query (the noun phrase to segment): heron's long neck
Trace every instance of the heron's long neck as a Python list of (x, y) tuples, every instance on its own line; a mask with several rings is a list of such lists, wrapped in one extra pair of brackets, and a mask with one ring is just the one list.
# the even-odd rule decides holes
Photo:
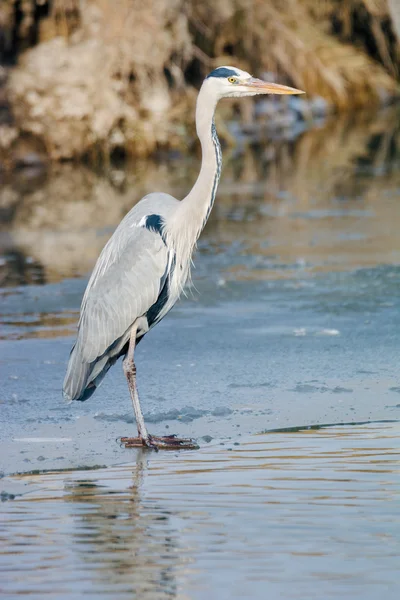
[(185, 231), (186, 242), (193, 247), (197, 240), (208, 218), (213, 205), (220, 177), (222, 162), (221, 148), (214, 123), (214, 116), (216, 101), (212, 101), (203, 86), (199, 93), (196, 108), (196, 127), (202, 150), (202, 161), (199, 175), (191, 191), (182, 201), (177, 212), (177, 216), (181, 232)]

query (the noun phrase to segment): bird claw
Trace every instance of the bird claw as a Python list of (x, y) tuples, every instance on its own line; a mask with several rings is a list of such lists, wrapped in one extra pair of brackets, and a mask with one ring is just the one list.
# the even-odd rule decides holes
[(121, 443), (127, 448), (148, 448), (157, 451), (161, 449), (166, 450), (191, 449), (197, 449), (200, 447), (191, 439), (182, 439), (173, 434), (166, 436), (153, 436), (151, 435), (146, 439), (139, 437), (132, 438), (126, 437), (121, 437), (120, 439)]

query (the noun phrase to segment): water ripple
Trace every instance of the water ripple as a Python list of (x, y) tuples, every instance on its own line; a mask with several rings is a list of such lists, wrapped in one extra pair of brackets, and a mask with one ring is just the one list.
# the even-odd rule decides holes
[(32, 597), (78, 598), (99, 596), (116, 600), (134, 598), (161, 600), (165, 598), (202, 599), (207, 597), (230, 598), (352, 598), (375, 599), (380, 593), (387, 599), (396, 598), (400, 549), (400, 522), (397, 514), (400, 491), (400, 423), (380, 423), (261, 434), (247, 439), (239, 446), (225, 447), (213, 442), (197, 452), (154, 454), (138, 451), (136, 462), (94, 471), (55, 472), (39, 476), (28, 475), (2, 479), (3, 486), (20, 495), (2, 505), (4, 519), (0, 525), (0, 571), (3, 589), (8, 596), (28, 594)]

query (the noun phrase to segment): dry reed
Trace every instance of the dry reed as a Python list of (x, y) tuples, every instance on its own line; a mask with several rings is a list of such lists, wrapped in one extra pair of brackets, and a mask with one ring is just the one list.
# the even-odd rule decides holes
[[(115, 150), (142, 157), (161, 147), (181, 147), (186, 144), (192, 128), (194, 94), (189, 82), (198, 82), (211, 67), (220, 64), (236, 64), (259, 74), (263, 71), (274, 73), (278, 78), (306, 90), (309, 96), (322, 96), (339, 109), (377, 104), (398, 94), (398, 78), (400, 67), (398, 32), (399, 15), (395, 4), (389, 0), (251, 0), (221, 0), (217, 3), (206, 0), (147, 0), (67, 0), (26, 0), (19, 5), (23, 14), (19, 34), (22, 40), (35, 25), (33, 7), (39, 3), (49, 7), (49, 15), (37, 24), (40, 43), (22, 55), (17, 68), (12, 71), (9, 84), (9, 93), (19, 131), (32, 134), (44, 140), (50, 157), (57, 159), (78, 157), (84, 155), (109, 157)], [(12, 25), (14, 0), (6, 0), (0, 11), (0, 20), (6, 29)]]

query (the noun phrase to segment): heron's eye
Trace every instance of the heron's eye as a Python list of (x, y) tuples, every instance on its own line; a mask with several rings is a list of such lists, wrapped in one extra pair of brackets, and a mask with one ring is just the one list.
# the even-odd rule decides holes
[(229, 82), (233, 84), (233, 83), (237, 83), (237, 78), (235, 77), (229, 77), (228, 80)]

